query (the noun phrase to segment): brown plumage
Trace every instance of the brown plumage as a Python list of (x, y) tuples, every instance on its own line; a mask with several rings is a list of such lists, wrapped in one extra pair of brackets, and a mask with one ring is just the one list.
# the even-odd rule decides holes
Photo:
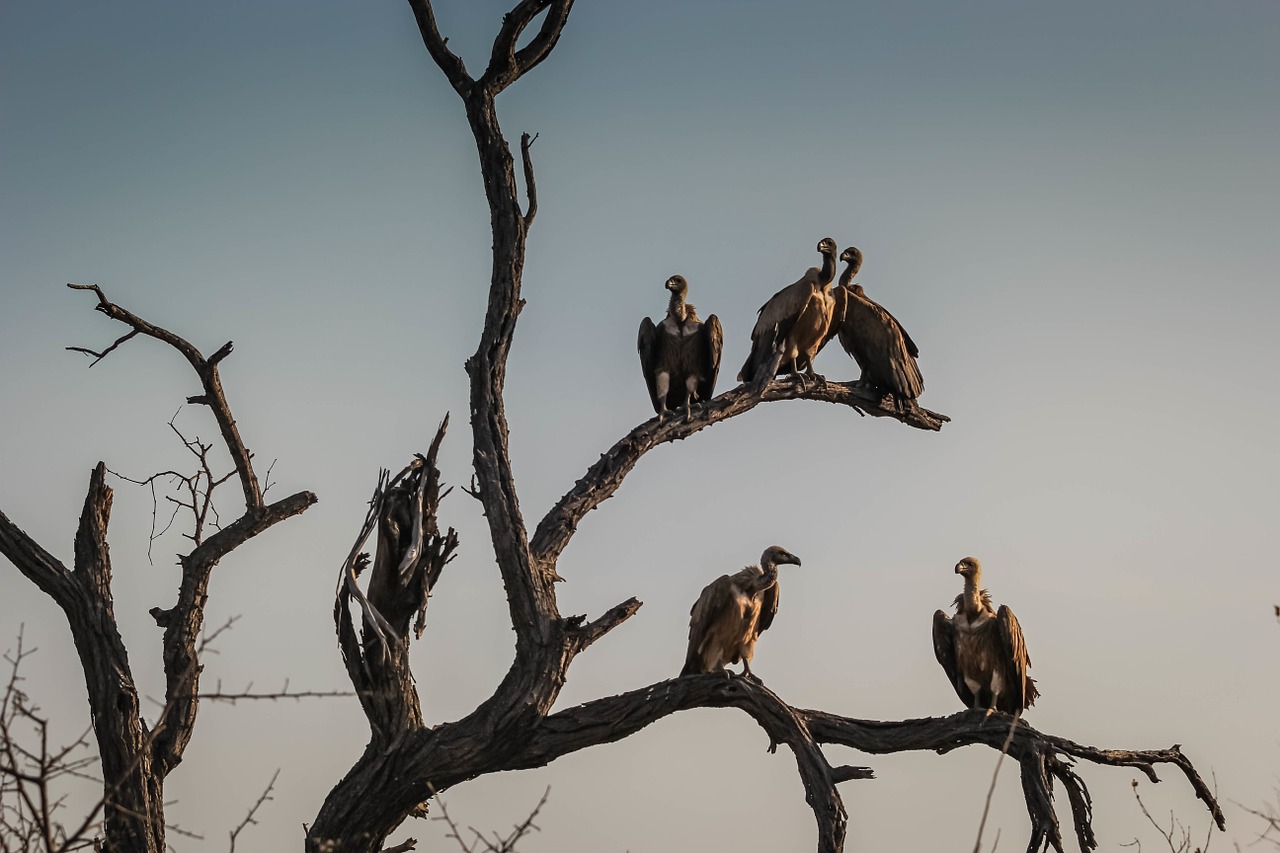
[(644, 377), (654, 409), (661, 419), (668, 409), (685, 408), (686, 419), (690, 416), (692, 401), (705, 402), (713, 396), (721, 357), (723, 333), (718, 317), (712, 313), (704, 323), (698, 318), (695, 307), (687, 301), (688, 285), (683, 276), (676, 275), (668, 279), (664, 285), (671, 293), (667, 316), (656, 326), (648, 316), (640, 324), (637, 345)]
[(981, 566), (976, 557), (966, 557), (956, 565), (955, 572), (965, 578), (964, 592), (955, 599), (956, 615), (952, 620), (940, 609), (933, 616), (933, 638), (935, 654), (965, 707), (1016, 714), (1031, 706), (1039, 695), (1035, 682), (1027, 673), (1031, 663), (1019, 623), (1010, 609), (1002, 604), (998, 611), (993, 610), (989, 593), (980, 588)]
[(761, 368), (770, 362), (776, 347), (781, 347), (783, 355), (776, 376), (788, 373), (800, 379), (800, 370), (804, 369), (809, 379), (822, 380), (814, 371), (812, 360), (827, 339), (835, 307), (835, 301), (831, 294), (831, 285), (835, 278), (836, 264), (836, 244), (832, 238), (823, 238), (816, 247), (823, 257), (822, 268), (811, 267), (799, 280), (777, 292), (761, 308), (751, 335), (752, 345), (751, 350), (737, 378), (740, 382), (751, 382)]
[(773, 546), (764, 551), (759, 565), (747, 567), (732, 575), (724, 575), (706, 586), (691, 609), (689, 639), (686, 661), (680, 675), (725, 671), (725, 664), (743, 662), (743, 675), (751, 675), (750, 664), (756, 643), (761, 633), (770, 627), (778, 608), (779, 588), (777, 580), (778, 566), (784, 564), (800, 565), (800, 560), (780, 546)]
[(841, 254), (840, 260), (849, 264), (841, 275), (840, 284), (832, 290), (835, 306), (835, 318), (823, 343), (838, 334), (842, 346), (861, 368), (861, 382), (870, 384), (903, 400), (915, 400), (922, 393), (924, 385), (916, 360), (919, 350), (899, 321), (879, 304), (867, 297), (862, 286), (852, 282), (862, 263), (861, 251), (851, 246)]

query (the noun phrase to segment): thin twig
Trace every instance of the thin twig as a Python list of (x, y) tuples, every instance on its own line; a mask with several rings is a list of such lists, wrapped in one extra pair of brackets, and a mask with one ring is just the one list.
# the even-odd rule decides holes
[(238, 836), (248, 825), (257, 825), (256, 814), (264, 803), (273, 799), (270, 795), (281, 771), (277, 768), (263, 792), (249, 810), (242, 822), (229, 833), (230, 838), (229, 853), (234, 853)]
[(1021, 717), (1021, 710), (1013, 718), (996, 763), (984, 804), (982, 815), (972, 853), (980, 853), (982, 837), (988, 817), (999, 773), (1004, 760), (1007, 755)]

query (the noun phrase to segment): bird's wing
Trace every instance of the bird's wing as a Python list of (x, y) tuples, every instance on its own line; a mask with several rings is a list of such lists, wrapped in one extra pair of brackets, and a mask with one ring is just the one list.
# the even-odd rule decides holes
[(660, 356), (659, 330), (648, 316), (642, 319), (639, 329), (637, 345), (645, 382), (655, 411), (660, 411), (661, 407), (657, 392), (655, 374)]
[(778, 337), (784, 337), (818, 286), (817, 281), (821, 271), (814, 267), (808, 270), (800, 279), (777, 292), (761, 307), (757, 321), (752, 333), (753, 340), (776, 328)]
[(819, 346), (819, 352), (832, 339), (836, 337), (844, 323), (849, 295), (849, 289), (842, 285), (831, 288), (831, 295), (834, 301), (834, 308), (828, 329)]
[(758, 370), (772, 358), (775, 343), (787, 336), (799, 315), (816, 289), (820, 270), (813, 266), (800, 279), (777, 292), (759, 309), (757, 321), (751, 333), (752, 347), (744, 364), (738, 375), (739, 381), (750, 382)]
[(839, 333), (842, 346), (852, 355), (873, 382), (904, 397), (915, 399), (923, 390), (923, 380), (911, 351), (915, 349), (914, 344), (908, 347), (905, 336), (899, 324), (888, 312), (869, 298), (850, 292), (847, 298), (845, 314)]
[(780, 584), (776, 582), (761, 593), (761, 610), (757, 621), (755, 633), (757, 637), (771, 626), (778, 609), (780, 597)]
[(918, 347), (912, 339), (900, 321), (886, 309), (881, 306), (885, 314), (896, 326), (901, 334), (908, 353), (914, 358), (918, 358), (920, 353)]
[(681, 675), (702, 673), (701, 661), (704, 644), (718, 620), (737, 608), (737, 604), (731, 576), (723, 575), (705, 587), (690, 610), (689, 639), (686, 660)]
[(997, 612), (995, 621), (998, 627), (1002, 654), (1000, 664), (1005, 668), (1004, 677), (1005, 683), (1014, 685), (1016, 691), (1015, 697), (1018, 701), (1018, 706), (1014, 713), (1032, 705), (1038, 693), (1033, 680), (1028, 677), (1027, 671), (1031, 664), (1021, 627), (1016, 617), (1007, 605), (1002, 605)]
[(932, 632), (935, 655), (960, 699), (968, 707), (973, 707), (974, 697), (961, 676), (956, 659), (955, 646), (955, 628), (950, 617), (942, 610), (937, 610), (934, 615)]
[(711, 314), (699, 330), (699, 342), (700, 346), (698, 372), (698, 393), (700, 400), (704, 402), (712, 398), (718, 375), (723, 345), (723, 330), (717, 315)]

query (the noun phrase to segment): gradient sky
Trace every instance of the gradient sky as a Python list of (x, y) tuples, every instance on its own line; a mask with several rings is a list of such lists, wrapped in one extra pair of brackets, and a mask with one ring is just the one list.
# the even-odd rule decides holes
[[(822, 235), (864, 250), (863, 285), (905, 323), (921, 347), (925, 405), (955, 419), (938, 435), (812, 403), (772, 404), (646, 457), (613, 500), (588, 517), (560, 565), (562, 612), (595, 614), (634, 594), (646, 602), (639, 615), (575, 661), (561, 707), (674, 676), (683, 660), (688, 608), (705, 583), (782, 543), (805, 561), (783, 576), (782, 609), (753, 667), (788, 702), (854, 716), (890, 719), (948, 714), (959, 705), (930, 651), (929, 618), (959, 591), (953, 563), (977, 554), (995, 598), (1018, 612), (1044, 695), (1027, 720), (1042, 730), (1103, 747), (1183, 749), (1220, 787), (1232, 840), (1252, 841), (1257, 826), (1234, 804), (1270, 801), (1280, 768), (1280, 580), (1274, 548), (1280, 457), (1276, 450), (1280, 235), (1280, 6), (1271, 1), (1094, 3), (580, 2), (552, 57), (498, 100), (508, 138), (532, 131), (540, 199), (508, 382), (513, 456), (526, 520), (537, 519), (609, 445), (651, 414), (632, 345), (639, 318), (663, 313), (666, 276), (684, 273), (701, 313), (717, 312), (727, 331), (721, 388), (730, 387), (759, 304), (814, 262)], [(99, 282), (114, 301), (212, 351), (235, 340), (222, 374), (242, 432), (261, 465), (275, 458), (273, 497), (311, 488), (321, 503), (233, 554), (215, 573), (208, 622), (242, 617), (206, 664), (206, 684), (345, 688), (331, 623), (332, 589), (380, 467), (400, 468), (452, 410), (442, 469), (455, 485), (470, 479), (464, 358), (474, 350), (486, 296), (490, 234), (474, 149), (460, 103), (424, 50), (403, 2), (48, 3), (0, 9), (0, 509), (67, 562), (90, 468), (99, 460), (132, 477), (187, 463), (166, 424), (197, 382), (174, 351), (137, 339), (94, 368), (64, 345), (105, 346), (122, 332), (65, 282)], [(791, 756), (766, 754), (766, 735), (739, 711), (677, 714), (625, 742), (573, 755), (541, 770), (484, 778), (446, 794), (461, 822), (505, 829), (553, 787), (527, 851), (812, 850), (813, 824)], [(179, 851), (218, 850), (277, 767), (280, 787), (240, 842), (247, 849), (299, 849), (302, 828), (368, 739), (356, 701), (206, 706), (184, 763), (169, 779), (170, 819), (207, 840), (170, 836)], [(512, 636), (479, 505), (456, 491), (442, 512), (463, 543), (437, 590), (414, 664), (429, 721), (457, 719), (490, 693), (511, 662)], [(877, 781), (844, 783), (851, 850), (969, 850), (996, 755), (987, 748), (870, 758), (832, 747), (832, 762), (874, 765)], [(150, 494), (118, 481), (111, 534), (117, 612), (142, 691), (161, 696), (160, 634), (146, 610), (173, 603), (180, 536), (166, 535), (146, 558)], [(8, 565), (0, 566), (0, 646), (10, 647), (20, 624), (40, 651), (26, 685), (68, 737), (88, 725), (82, 685), (63, 615)], [(1103, 849), (1153, 835), (1132, 799), (1129, 770), (1084, 765)], [(508, 1), (439, 2), (440, 28), (478, 74)], [(1139, 789), (1156, 816), (1173, 811), (1202, 833), (1209, 818), (1173, 770)], [(988, 828), (1018, 850), (1028, 826), (1015, 770), (1005, 768)], [(413, 822), (391, 837), (449, 850), (441, 824)], [(817, 364), (832, 379), (854, 378), (854, 364), (834, 347)], [(206, 411), (184, 407), (177, 422), (191, 434), (215, 435)]]

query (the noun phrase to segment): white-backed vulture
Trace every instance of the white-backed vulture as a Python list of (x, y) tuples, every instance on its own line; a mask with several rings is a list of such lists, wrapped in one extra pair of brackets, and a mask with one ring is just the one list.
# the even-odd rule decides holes
[(933, 616), (933, 639), (935, 654), (957, 694), (967, 707), (1016, 714), (1031, 706), (1039, 695), (1035, 682), (1027, 673), (1031, 663), (1018, 620), (1006, 605), (994, 611), (988, 590), (980, 589), (981, 566), (977, 558), (965, 557), (955, 567), (955, 572), (964, 577), (964, 592), (955, 599), (956, 615), (952, 620), (940, 609)]
[(749, 566), (732, 575), (724, 575), (706, 586), (691, 609), (688, 649), (681, 675), (724, 671), (726, 664), (742, 662), (744, 675), (751, 675), (750, 664), (756, 643), (761, 633), (770, 627), (778, 608), (779, 595), (778, 566), (784, 564), (801, 565), (800, 560), (781, 546), (770, 546), (762, 555), (759, 565)]
[(783, 356), (776, 375), (790, 374), (804, 381), (799, 374), (803, 368), (810, 379), (824, 381), (814, 372), (812, 360), (827, 339), (835, 307), (835, 301), (831, 294), (831, 284), (835, 280), (836, 264), (836, 242), (831, 238), (824, 238), (816, 245), (823, 258), (822, 267), (812, 267), (797, 281), (774, 294), (759, 310), (757, 321), (751, 333), (751, 350), (737, 378), (740, 382), (751, 382), (759, 370), (770, 362), (776, 346), (782, 348)]
[(867, 297), (862, 286), (852, 282), (862, 263), (861, 251), (851, 246), (841, 254), (840, 260), (849, 264), (841, 275), (840, 284), (832, 291), (835, 302), (835, 317), (826, 340), (838, 334), (842, 346), (861, 368), (860, 382), (870, 384), (903, 400), (915, 400), (923, 391), (923, 380), (916, 361), (920, 351), (897, 319), (879, 304)]
[(637, 345), (644, 377), (654, 409), (661, 420), (668, 409), (685, 408), (686, 420), (690, 416), (692, 401), (705, 402), (713, 396), (721, 357), (723, 334), (717, 315), (711, 314), (704, 323), (698, 318), (695, 307), (686, 301), (689, 286), (683, 276), (676, 275), (669, 278), (664, 285), (671, 293), (667, 316), (656, 326), (648, 316), (640, 324)]

